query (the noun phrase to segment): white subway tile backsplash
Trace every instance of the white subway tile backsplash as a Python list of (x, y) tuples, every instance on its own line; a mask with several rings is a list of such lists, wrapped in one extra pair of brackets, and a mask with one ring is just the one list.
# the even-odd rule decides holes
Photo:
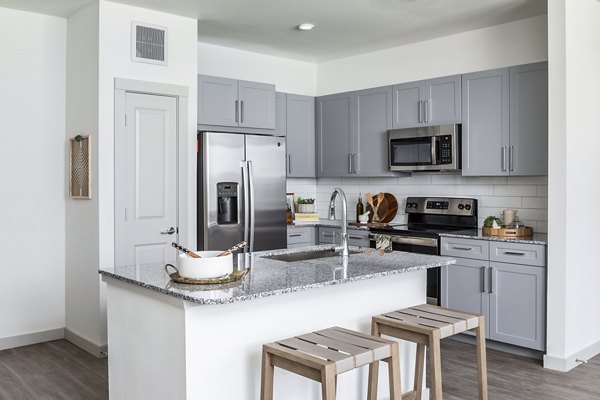
[(398, 182), (398, 184), (427, 184), (431, 183), (431, 174), (416, 173), (416, 174), (411, 175), (409, 176), (405, 176), (397, 178)]
[(519, 208), (522, 206), (522, 202), (521, 197), (502, 197), (486, 196), (482, 196), (479, 200), (479, 207), (492, 207), (515, 208)]
[(523, 208), (532, 209), (547, 209), (548, 207), (548, 201), (547, 197), (523, 197), (522, 202), (522, 206)]
[(476, 185), (470, 184), (465, 185), (456, 185), (455, 195), (459, 196), (470, 197), (484, 196), (486, 195), (491, 196), (494, 194), (494, 190), (493, 185), (488, 185), (480, 184)]
[(455, 185), (435, 185), (431, 184), (429, 185), (421, 185), (421, 195), (430, 196), (438, 196), (442, 197), (449, 196), (455, 196)]
[(467, 177), (466, 178), (466, 183), (469, 184), (484, 184), (488, 185), (499, 184), (507, 184), (508, 177), (483, 177), (473, 176), (469, 176)]
[(540, 197), (548, 197), (548, 186), (538, 186), (537, 189), (537, 196)]
[(537, 186), (519, 185), (506, 185), (494, 185), (494, 196), (528, 196), (532, 197), (537, 195)]

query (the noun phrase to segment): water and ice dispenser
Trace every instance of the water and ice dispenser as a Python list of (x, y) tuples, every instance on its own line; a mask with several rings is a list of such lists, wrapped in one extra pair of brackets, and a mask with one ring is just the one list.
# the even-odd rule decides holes
[(219, 225), (238, 224), (238, 183), (234, 182), (221, 182), (217, 184), (217, 224)]

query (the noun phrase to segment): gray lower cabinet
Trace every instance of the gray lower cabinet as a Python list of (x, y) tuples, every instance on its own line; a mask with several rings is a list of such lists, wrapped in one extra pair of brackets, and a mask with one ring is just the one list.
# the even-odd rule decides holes
[(463, 75), (462, 93), (462, 122), (462, 174), (470, 176), (494, 176), (547, 175), (548, 163), (548, 88), (547, 63), (544, 62)]
[(286, 94), (286, 126), (287, 160), (287, 177), (300, 178), (313, 178), (316, 176), (315, 147), (315, 104), (314, 97), (291, 94)]
[(198, 111), (197, 115), (198, 125), (264, 129), (275, 130), (275, 86), (270, 84), (199, 75), (198, 80)]
[(461, 111), (461, 74), (439, 78), (393, 85), (393, 129), (444, 124), (460, 123), (462, 118)]
[[(319, 227), (318, 244), (334, 244), (334, 240), (336, 244), (341, 244), (341, 228), (335, 227)], [(369, 231), (365, 230), (355, 229), (350, 228), (347, 230), (348, 236), (348, 242), (349, 246), (365, 247), (369, 247)]]
[(329, 244), (341, 244), (341, 228), (329, 227), (318, 227), (318, 245)]
[(399, 176), (389, 171), (387, 155), (388, 151), (387, 132), (392, 127), (392, 86), (387, 86), (317, 98), (317, 176), (322, 177), (338, 177), (342, 176), (365, 177)]
[(317, 228), (313, 227), (288, 227), (287, 232), (287, 248), (294, 248), (311, 246), (316, 244), (316, 232)]
[(478, 247), (473, 244), (478, 240), (450, 238), (441, 239), (442, 247), (441, 254), (457, 257), (457, 264), (442, 269), (441, 283), (442, 297), (442, 306), (481, 314), (486, 317), (486, 337), (493, 340), (538, 350), (545, 350), (546, 292), (545, 246), (504, 242), (489, 242), (488, 246)]

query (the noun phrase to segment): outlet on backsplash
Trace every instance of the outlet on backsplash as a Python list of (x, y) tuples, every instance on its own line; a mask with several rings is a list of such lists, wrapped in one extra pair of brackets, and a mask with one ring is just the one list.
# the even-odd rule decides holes
[(391, 178), (291, 178), (287, 180), (288, 192), (294, 192), (298, 196), (316, 198), (316, 210), (322, 218), (326, 218), (329, 199), (335, 187), (341, 187), (346, 194), (348, 202), (348, 220), (356, 220), (355, 207), (359, 193), (377, 193), (381, 191), (392, 193), (397, 197), (399, 211), (393, 223), (406, 223), (406, 216), (404, 212), (407, 196), (446, 196), (473, 197), (479, 201), (479, 226), (483, 225), (483, 220), (489, 215), (501, 216), (500, 212), (507, 208), (517, 210), (520, 220), (533, 228), (535, 232), (546, 233), (548, 224), (548, 181), (547, 176), (517, 177), (464, 177), (459, 174), (420, 173), (407, 177)]

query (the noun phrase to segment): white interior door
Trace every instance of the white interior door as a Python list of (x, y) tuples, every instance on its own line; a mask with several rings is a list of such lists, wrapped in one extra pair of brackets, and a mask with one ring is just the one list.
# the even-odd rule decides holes
[(125, 210), (116, 209), (116, 230), (121, 230), (121, 243), (117, 240), (115, 251), (117, 265), (129, 265), (160, 262), (160, 263), (173, 262), (176, 254), (175, 250), (171, 246), (171, 242), (177, 241), (178, 234), (177, 217), (177, 102), (175, 97), (132, 93), (127, 93), (125, 97), (125, 130), (116, 130), (125, 134), (125, 138), (116, 138), (116, 146), (124, 146), (116, 151), (116, 164), (117, 185), (115, 189), (116, 207), (124, 206)]

